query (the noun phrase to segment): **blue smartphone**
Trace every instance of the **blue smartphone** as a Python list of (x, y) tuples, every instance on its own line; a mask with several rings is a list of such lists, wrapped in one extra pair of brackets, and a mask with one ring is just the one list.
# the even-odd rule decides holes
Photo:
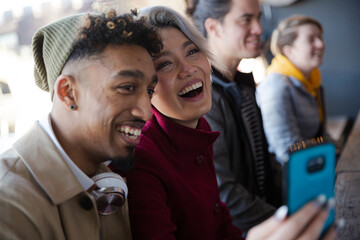
[[(289, 160), (284, 164), (283, 179), (283, 195), (285, 204), (288, 206), (289, 214), (293, 214), (304, 205), (317, 197), (321, 194), (325, 195), (327, 199), (334, 197), (335, 174), (336, 158), (335, 147), (333, 143), (325, 142), (321, 138), (321, 141), (317, 140), (305, 141), (293, 145), (290, 151)], [(324, 226), (323, 233), (334, 221), (335, 211), (332, 209)]]

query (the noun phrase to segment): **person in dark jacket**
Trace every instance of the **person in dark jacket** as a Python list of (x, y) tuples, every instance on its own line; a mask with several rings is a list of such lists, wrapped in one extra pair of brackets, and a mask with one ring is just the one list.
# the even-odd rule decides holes
[(258, 0), (199, 0), (190, 5), (187, 11), (200, 31), (208, 40), (209, 45), (214, 51), (215, 56), (227, 67), (229, 73), (224, 75), (214, 67), (213, 72), (213, 87), (212, 96), (213, 102), (211, 110), (205, 117), (213, 130), (220, 132), (220, 136), (214, 144), (214, 161), (221, 198), (227, 205), (234, 220), (235, 225), (245, 231), (261, 222), (274, 212), (274, 206), (281, 205), (281, 167), (268, 152), (268, 147), (263, 128), (261, 113), (257, 105), (255, 97), (255, 90), (256, 86), (252, 74), (242, 73), (237, 70), (241, 58), (251, 58), (259, 56), (261, 52), (260, 45), (260, 37), (262, 30), (260, 23), (261, 12)]
[[(133, 239), (241, 239), (241, 231), (232, 224), (232, 219), (225, 204), (220, 200), (214, 167), (212, 159), (213, 155), (212, 144), (220, 133), (211, 131), (210, 127), (203, 115), (211, 109), (211, 73), (210, 63), (217, 65), (208, 50), (205, 39), (181, 15), (170, 9), (162, 7), (153, 7), (140, 10), (140, 16), (145, 16), (146, 20), (151, 26), (158, 28), (163, 40), (163, 50), (153, 59), (159, 82), (156, 86), (151, 102), (153, 106), (153, 117), (146, 124), (142, 131), (140, 142), (136, 149), (135, 154), (137, 161), (133, 169), (126, 174), (129, 188), (129, 210)], [(317, 239), (329, 210), (319, 206), (327, 206), (325, 196), (320, 196), (315, 202), (309, 203), (303, 209), (286, 219), (287, 211), (287, 206), (281, 207), (273, 217), (249, 231), (247, 239), (297, 239), (297, 237), (307, 239)], [(333, 228), (327, 235), (325, 239), (334, 239), (336, 235)]]

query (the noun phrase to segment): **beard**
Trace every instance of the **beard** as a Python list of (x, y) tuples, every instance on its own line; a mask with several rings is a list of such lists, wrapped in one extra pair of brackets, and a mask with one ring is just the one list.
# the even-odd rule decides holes
[(119, 156), (111, 158), (112, 165), (116, 167), (116, 169), (122, 172), (127, 172), (131, 170), (134, 165), (136, 161), (135, 154), (134, 156), (135, 147), (128, 147), (127, 150), (127, 155), (125, 156)]

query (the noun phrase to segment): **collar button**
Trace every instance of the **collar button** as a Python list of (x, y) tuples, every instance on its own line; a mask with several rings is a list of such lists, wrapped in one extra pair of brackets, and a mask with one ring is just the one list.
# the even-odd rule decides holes
[(204, 157), (201, 153), (201, 155), (197, 156), (194, 160), (195, 165), (199, 165), (203, 163), (204, 161)]
[(88, 211), (92, 209), (93, 208), (93, 204), (90, 198), (86, 196), (84, 196), (80, 198), (79, 203), (82, 208)]

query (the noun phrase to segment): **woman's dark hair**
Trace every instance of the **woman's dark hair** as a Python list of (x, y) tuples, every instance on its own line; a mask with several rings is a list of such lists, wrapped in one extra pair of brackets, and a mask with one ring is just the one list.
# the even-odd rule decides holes
[(206, 30), (204, 26), (205, 20), (208, 18), (216, 19), (222, 22), (226, 14), (230, 11), (232, 4), (232, 0), (187, 0), (187, 7), (186, 11), (187, 15), (191, 17), (194, 23), (200, 32), (203, 36), (207, 37)]
[(119, 45), (132, 44), (140, 46), (146, 49), (151, 55), (155, 55), (159, 53), (162, 47), (162, 40), (158, 33), (152, 28), (146, 24), (144, 19), (142, 18), (135, 20), (131, 14), (120, 15), (116, 15), (115, 10), (111, 9), (105, 14), (89, 14), (85, 20), (84, 27), (80, 29), (78, 41), (74, 45), (74, 50), (68, 60), (69, 61), (81, 59), (99, 54), (109, 45)]

